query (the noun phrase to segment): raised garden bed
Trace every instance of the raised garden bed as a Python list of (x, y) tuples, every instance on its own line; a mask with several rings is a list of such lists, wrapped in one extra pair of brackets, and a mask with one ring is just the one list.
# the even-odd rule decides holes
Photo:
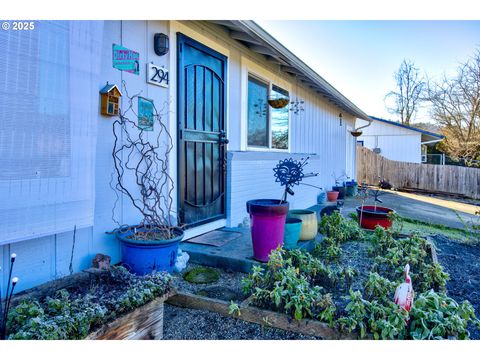
[[(446, 286), (449, 276), (437, 261), (436, 251), (428, 240), (417, 235), (403, 236), (392, 230), (377, 229), (372, 233), (359, 230), (356, 222), (344, 219), (337, 213), (322, 220), (321, 229), (324, 235), (324, 241), (312, 255), (297, 250), (288, 252), (276, 251), (265, 268), (256, 267), (244, 281), (244, 290), (251, 295), (250, 304), (268, 311), (286, 314), (290, 319), (300, 321), (306, 319), (319, 320), (333, 329), (350, 335), (356, 333), (360, 338), (405, 339), (415, 339), (468, 338), (470, 334), (468, 330), (480, 324), (475, 315), (474, 309), (469, 302), (458, 303), (447, 295)], [(412, 309), (409, 313), (393, 302), (394, 289), (404, 281), (403, 269), (408, 262), (411, 268), (411, 275), (416, 293)], [(241, 309), (241, 306), (233, 304), (231, 310)]]
[(8, 329), (8, 339), (116, 339), (161, 339), (163, 335), (163, 303), (172, 294), (171, 277), (165, 273), (155, 273), (145, 276), (135, 276), (122, 267), (115, 267), (108, 271), (91, 271), (87, 274), (73, 276), (78, 282), (61, 280), (62, 287), (55, 283), (42, 286), (37, 290), (31, 290), (26, 294), (20, 294), (15, 300), (15, 305), (9, 314)]

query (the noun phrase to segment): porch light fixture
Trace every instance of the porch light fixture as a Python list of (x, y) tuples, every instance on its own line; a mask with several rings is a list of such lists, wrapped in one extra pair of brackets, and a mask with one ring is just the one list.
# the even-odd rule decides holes
[(156, 54), (156, 55), (161, 56), (165, 55), (168, 53), (169, 49), (169, 36), (163, 33), (156, 33), (154, 36), (154, 50)]
[(343, 117), (342, 113), (339, 113), (339, 116), (340, 126), (342, 126), (342, 117)]

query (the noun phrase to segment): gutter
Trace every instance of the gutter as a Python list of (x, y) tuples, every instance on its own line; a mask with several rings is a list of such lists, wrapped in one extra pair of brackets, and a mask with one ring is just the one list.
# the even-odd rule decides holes
[(425, 145), (439, 142), (443, 139), (434, 139), (436, 140), (424, 141), (426, 142), (421, 142), (421, 145)]

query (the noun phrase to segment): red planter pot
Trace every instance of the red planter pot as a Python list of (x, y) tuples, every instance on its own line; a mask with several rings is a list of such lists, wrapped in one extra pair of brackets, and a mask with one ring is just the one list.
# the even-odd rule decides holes
[(374, 230), (377, 225), (387, 229), (391, 227), (392, 223), (389, 218), (389, 214), (394, 212), (394, 210), (389, 208), (377, 206), (367, 205), (362, 206), (358, 206), (356, 209), (361, 227), (367, 229)]
[(331, 202), (337, 201), (337, 200), (339, 193), (338, 191), (328, 191), (327, 194), (327, 199), (330, 203)]

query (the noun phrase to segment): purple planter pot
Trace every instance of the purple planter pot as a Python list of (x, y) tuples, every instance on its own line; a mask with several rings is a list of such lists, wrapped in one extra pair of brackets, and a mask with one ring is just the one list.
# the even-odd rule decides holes
[(254, 257), (257, 261), (268, 262), (270, 253), (274, 250), (283, 245), (285, 222), (289, 208), (288, 202), (274, 199), (256, 199), (247, 202), (247, 211), (250, 215), (252, 240)]

